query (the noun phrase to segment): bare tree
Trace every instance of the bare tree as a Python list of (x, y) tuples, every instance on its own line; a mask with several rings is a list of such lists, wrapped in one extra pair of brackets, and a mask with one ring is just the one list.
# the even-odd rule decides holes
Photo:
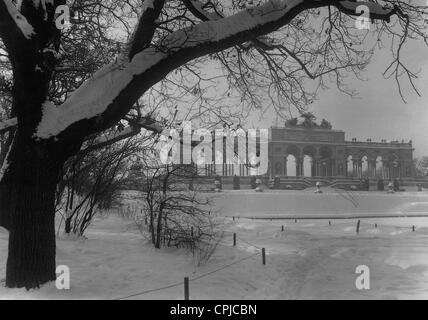
[[(363, 46), (364, 34), (354, 28), (352, 16), (358, 16), (357, 7), (363, 5), (369, 8), (375, 37), (385, 34), (392, 36), (392, 62), (386, 73), (397, 79), (404, 75), (413, 84), (414, 75), (403, 62), (402, 48), (409, 39), (426, 39), (425, 8), (402, 0), (357, 1), (347, 0), (270, 0), (250, 2), (239, 0), (212, 1), (162, 0), (129, 1), (107, 0), (70, 1), (71, 10), (84, 12), (84, 17), (70, 33), (62, 33), (55, 25), (57, 6), (66, 4), (66, 0), (50, 0), (26, 1), (0, 0), (0, 37), (2, 41), (1, 64), (9, 66), (13, 76), (11, 116), (15, 118), (0, 126), (2, 131), (18, 125), (2, 166), (0, 186), (0, 225), (9, 230), (9, 252), (6, 277), (6, 286), (33, 288), (55, 279), (55, 193), (59, 175), (65, 162), (79, 151), (87, 137), (110, 128), (126, 117), (143, 95), (153, 108), (165, 104), (165, 117), (172, 117), (174, 107), (167, 99), (194, 95), (193, 116), (199, 113), (201, 121), (224, 120), (225, 113), (210, 112), (212, 105), (220, 107), (213, 110), (229, 109), (230, 105), (220, 106), (220, 101), (212, 98), (216, 94), (239, 95), (241, 106), (263, 107), (262, 99), (267, 95), (278, 112), (283, 113), (281, 106), (286, 105), (301, 109), (311, 102), (318, 87), (325, 87), (329, 78), (343, 90), (343, 73), (357, 74), (369, 61), (375, 45)], [(80, 30), (97, 26), (93, 31), (104, 30), (99, 43), (109, 43), (120, 35), (127, 40), (117, 56), (106, 55), (107, 65), (85, 79), (80, 79), (82, 84), (71, 95), (58, 93), (57, 99), (49, 98), (49, 92), (56, 88), (52, 81), (59, 69), (73, 79), (73, 73), (61, 59), (62, 45), (68, 41), (72, 45), (79, 37)], [(209, 61), (220, 63), (224, 70), (219, 76), (229, 81), (225, 89), (216, 88), (215, 77), (205, 79), (202, 70)], [(316, 89), (311, 90), (307, 80), (317, 79)], [(184, 118), (188, 111), (179, 109)], [(88, 43), (89, 53), (94, 44)]]
[[(120, 193), (126, 182), (131, 164), (130, 157), (137, 154), (141, 150), (139, 138), (131, 137), (122, 142), (111, 144), (87, 153), (79, 154), (68, 161), (64, 167), (64, 172), (58, 184), (57, 199), (56, 205), (57, 211), (64, 217), (64, 231), (68, 234), (72, 233), (82, 236), (97, 212), (111, 208), (113, 204), (118, 202)], [(93, 149), (97, 144), (93, 140), (87, 147)]]
[(416, 175), (419, 176), (428, 176), (428, 156), (422, 156), (424, 157), (414, 159), (414, 163), (416, 171)]
[(186, 246), (194, 252), (199, 244), (214, 236), (214, 229), (215, 225), (211, 215), (210, 206), (211, 202), (209, 197), (204, 197), (198, 192), (198, 188), (193, 186), (193, 180), (198, 177), (198, 169), (194, 164), (186, 165), (163, 164), (159, 156), (158, 151), (155, 147), (151, 152), (146, 152), (141, 159), (142, 167), (145, 174), (145, 180), (142, 186), (143, 215), (137, 221), (140, 227), (146, 226), (152, 242), (156, 249), (165, 246)]

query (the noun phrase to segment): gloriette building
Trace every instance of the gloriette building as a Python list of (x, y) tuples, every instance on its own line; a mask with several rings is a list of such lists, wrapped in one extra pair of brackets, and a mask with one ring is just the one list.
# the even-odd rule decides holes
[(373, 141), (369, 139), (362, 141), (355, 139), (345, 141), (345, 132), (340, 130), (316, 128), (306, 128), (302, 126), (293, 126), (289, 127), (272, 127), (269, 132), (269, 176), (298, 177), (337, 177), (399, 179), (414, 177), (413, 150), (412, 141)]

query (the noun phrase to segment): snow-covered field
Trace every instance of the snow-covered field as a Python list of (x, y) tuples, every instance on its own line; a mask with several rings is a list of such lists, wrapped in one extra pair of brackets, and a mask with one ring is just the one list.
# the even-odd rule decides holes
[[(70, 266), (71, 274), (71, 290), (59, 292), (52, 283), (36, 291), (13, 290), (0, 287), (0, 299), (83, 299), (114, 299), (149, 291), (129, 299), (183, 299), (183, 278), (187, 275), (191, 280), (203, 275), (207, 276), (190, 282), (190, 298), (198, 299), (428, 299), (428, 218), (361, 218), (360, 234), (355, 233), (357, 219), (337, 219), (323, 220), (258, 220), (226, 218), (224, 222), (225, 236), (208, 262), (198, 267), (194, 258), (183, 250), (170, 249), (154, 250), (142, 237), (132, 221), (123, 220), (114, 214), (106, 218), (97, 218), (88, 231), (85, 239), (58, 239), (57, 264)], [(379, 196), (359, 194), (359, 204), (367, 206), (366, 199), (372, 196), (370, 211), (381, 212), (380, 207), (385, 206), (387, 212), (395, 212), (400, 208), (417, 207), (422, 214), (428, 199), (427, 193), (415, 195), (409, 193), (405, 195), (390, 195), (389, 199)], [(326, 194), (317, 195), (307, 192), (303, 206), (309, 208), (312, 202), (316, 213), (316, 204), (338, 199), (333, 207), (338, 211), (342, 202), (344, 213), (349, 207), (338, 197), (330, 197)], [(357, 290), (355, 283), (356, 276), (355, 270), (358, 265), (367, 265), (370, 269), (370, 290)], [(7, 255), (7, 233), (0, 229), (0, 279), (5, 277), (5, 263)], [(266, 248), (267, 264), (263, 265), (259, 254), (223, 269), (223, 267), (260, 252), (258, 248)], [(264, 201), (267, 208), (272, 207), (270, 196), (266, 193), (259, 201)], [(237, 247), (232, 246), (232, 232), (238, 233)], [(275, 204), (287, 211), (287, 197), (283, 197), (285, 202)], [(177, 284), (176, 286), (156, 291), (150, 290)], [(222, 269), (211, 274), (206, 274), (218, 269)], [(413, 224), (417, 230), (412, 231)], [(283, 224), (284, 232), (280, 231)]]

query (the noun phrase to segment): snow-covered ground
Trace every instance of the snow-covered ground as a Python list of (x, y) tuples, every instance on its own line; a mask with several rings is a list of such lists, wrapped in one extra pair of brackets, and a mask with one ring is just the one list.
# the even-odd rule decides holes
[[(201, 278), (190, 282), (190, 297), (194, 299), (416, 299), (428, 299), (428, 218), (361, 218), (360, 234), (355, 233), (357, 220), (330, 219), (331, 225), (328, 220), (251, 220), (242, 217), (234, 221), (228, 217), (224, 222), (225, 236), (208, 262), (199, 266), (193, 257), (183, 250), (169, 249), (155, 250), (143, 239), (132, 221), (124, 220), (113, 214), (106, 218), (97, 218), (88, 231), (85, 239), (57, 239), (57, 264), (70, 266), (71, 274), (71, 290), (59, 292), (52, 283), (36, 291), (13, 290), (0, 287), (0, 299), (75, 299), (90, 298), (115, 299), (162, 287), (177, 286), (136, 296), (129, 299), (183, 299), (183, 278), (187, 276), (193, 279), (258, 253), (261, 247), (266, 248), (267, 264), (263, 265), (259, 254)], [(370, 290), (356, 290), (355, 281), (358, 275), (355, 271), (358, 265), (367, 265), (370, 269)], [(0, 278), (4, 278), (7, 253), (7, 233), (0, 229)], [(392, 202), (401, 202), (400, 206), (406, 208), (411, 203), (420, 203), (414, 207), (422, 208), (428, 197), (407, 195), (398, 196)], [(378, 200), (372, 209), (377, 212), (382, 203), (393, 211), (395, 207)], [(316, 204), (323, 196), (306, 193), (308, 199)], [(237, 247), (232, 246), (232, 232), (238, 235)], [(361, 205), (365, 200), (370, 196), (360, 198)], [(335, 208), (338, 209), (341, 200), (337, 200)], [(413, 224), (417, 230), (412, 231)], [(283, 224), (284, 232), (280, 231)]]

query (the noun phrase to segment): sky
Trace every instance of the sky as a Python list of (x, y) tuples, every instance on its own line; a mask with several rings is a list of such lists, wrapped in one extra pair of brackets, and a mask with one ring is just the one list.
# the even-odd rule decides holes
[[(362, 76), (366, 79), (365, 81), (353, 80), (348, 81), (349, 87), (357, 91), (357, 97), (351, 97), (340, 92), (334, 87), (321, 92), (309, 111), (313, 112), (319, 121), (324, 118), (330, 121), (335, 129), (345, 131), (346, 139), (357, 138), (360, 142), (370, 138), (374, 141), (387, 140), (412, 140), (414, 149), (414, 157), (428, 156), (428, 47), (421, 42), (409, 43), (405, 55), (406, 59), (415, 70), (420, 72), (415, 83), (422, 97), (420, 97), (408, 88), (403, 89), (407, 103), (403, 102), (399, 94), (397, 86), (393, 79), (385, 79), (382, 74), (390, 61), (390, 54), (385, 58), (385, 52), (379, 52), (375, 55)], [(269, 127), (273, 125), (283, 125), (283, 121), (275, 123), (275, 112), (268, 112), (263, 119), (253, 119), (249, 121), (259, 127)]]

